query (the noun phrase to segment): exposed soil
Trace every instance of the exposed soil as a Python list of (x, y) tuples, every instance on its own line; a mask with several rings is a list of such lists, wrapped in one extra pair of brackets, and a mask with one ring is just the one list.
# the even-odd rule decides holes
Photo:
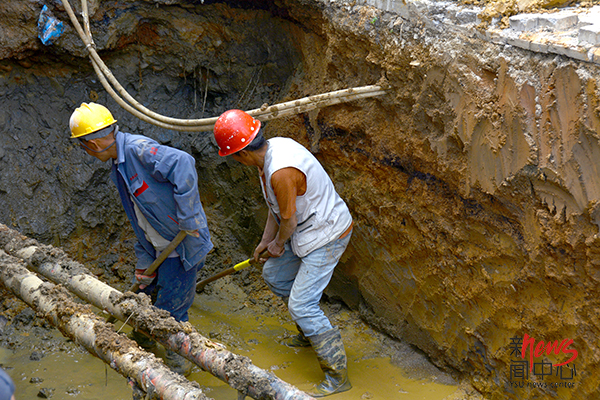
[[(532, 399), (541, 396), (569, 399), (598, 397), (599, 267), (600, 183), (597, 167), (600, 131), (598, 66), (554, 54), (540, 54), (484, 41), (479, 30), (460, 29), (445, 22), (435, 3), (394, 2), (397, 12), (385, 12), (358, 2), (294, 0), (275, 2), (249, 1), (126, 1), (90, 3), (92, 30), (100, 54), (126, 89), (150, 108), (170, 116), (189, 118), (215, 116), (229, 108), (248, 109), (338, 89), (373, 84), (385, 78), (391, 93), (378, 99), (363, 100), (268, 122), (265, 135), (293, 137), (313, 151), (326, 168), (355, 218), (353, 238), (326, 294), (331, 301), (344, 303), (355, 314), (386, 334), (419, 348), (439, 367), (468, 381), (487, 397)], [(64, 34), (48, 47), (37, 39), (37, 22), (42, 4), (23, 0), (0, 4), (0, 115), (2, 142), (0, 149), (0, 221), (44, 243), (59, 246), (107, 282), (126, 288), (133, 264), (133, 236), (108, 176), (109, 167), (84, 156), (67, 138), (66, 127), (70, 112), (83, 101), (97, 101), (113, 108), (122, 130), (144, 134), (193, 154), (196, 159), (201, 191), (215, 245), (200, 279), (247, 258), (259, 239), (266, 215), (255, 172), (217, 155), (210, 133), (181, 134), (147, 125), (121, 110), (100, 85), (59, 2), (48, 5), (55, 16), (66, 23)], [(572, 338), (579, 353), (575, 389), (511, 389), (509, 342), (526, 334), (548, 341)], [(255, 272), (249, 269), (231, 278), (240, 289), (233, 295), (265, 313), (279, 309)], [(490, 21), (552, 2), (487, 2)]]

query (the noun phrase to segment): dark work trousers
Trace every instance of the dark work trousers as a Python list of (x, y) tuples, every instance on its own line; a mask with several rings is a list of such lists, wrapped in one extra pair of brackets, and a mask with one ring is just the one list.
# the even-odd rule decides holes
[(179, 257), (173, 257), (165, 260), (157, 270), (157, 277), (151, 284), (140, 291), (152, 297), (154, 305), (158, 308), (168, 311), (173, 316), (176, 321), (185, 322), (189, 321), (188, 310), (194, 302), (197, 271), (204, 266), (204, 260), (186, 272)]

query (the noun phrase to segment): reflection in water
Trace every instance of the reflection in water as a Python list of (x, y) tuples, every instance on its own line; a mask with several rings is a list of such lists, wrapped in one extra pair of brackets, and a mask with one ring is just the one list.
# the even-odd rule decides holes
[[(81, 348), (65, 339), (55, 329), (40, 339), (21, 331), (22, 346), (16, 351), (0, 348), (0, 363), (15, 382), (17, 389), (17, 400), (38, 398), (38, 393), (43, 389), (53, 391), (52, 400), (72, 399), (99, 400), (131, 400), (131, 389), (123, 377)], [(295, 333), (295, 327), (286, 314), (275, 312), (268, 315), (260, 314), (241, 304), (204, 294), (198, 296), (194, 305), (190, 311), (191, 323), (204, 335), (227, 346), (229, 350), (248, 357), (259, 367), (272, 372), (283, 380), (303, 390), (309, 390), (323, 378), (314, 353), (310, 348), (293, 349), (279, 344), (281, 340)], [(353, 387), (350, 391), (328, 397), (333, 400), (358, 399), (415, 399), (440, 400), (456, 391), (456, 386), (436, 383), (450, 379), (429, 365), (419, 365), (428, 379), (410, 379), (402, 372), (406, 369), (392, 364), (391, 358), (403, 362), (389, 352), (389, 347), (382, 344), (381, 337), (363, 324), (349, 317), (349, 312), (343, 310), (331, 317), (334, 324), (341, 327), (349, 362), (349, 373)], [(201, 385), (207, 396), (217, 400), (237, 399), (237, 392), (215, 377), (195, 367), (189, 380), (195, 380)], [(122, 331), (130, 331), (127, 326)]]

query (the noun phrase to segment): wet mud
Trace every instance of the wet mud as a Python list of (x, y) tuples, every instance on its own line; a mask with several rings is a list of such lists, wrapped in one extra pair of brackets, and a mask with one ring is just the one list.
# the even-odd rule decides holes
[[(85, 399), (104, 399), (106, 395), (116, 399), (131, 399), (131, 388), (122, 377), (74, 343), (64, 337), (48, 323), (8, 293), (3, 293), (0, 315), (4, 323), (0, 335), (0, 363), (14, 379), (21, 398), (32, 398), (42, 392), (54, 399), (80, 398)], [(314, 353), (309, 349), (293, 349), (280, 344), (282, 340), (295, 334), (295, 329), (284, 306), (265, 287), (257, 288), (247, 293), (232, 279), (223, 278), (198, 295), (191, 310), (190, 323), (212, 340), (278, 377), (302, 390), (310, 390), (322, 377)], [(323, 306), (335, 325), (340, 327), (347, 351), (353, 387), (352, 391), (333, 397), (341, 399), (388, 399), (395, 394), (417, 399), (452, 399), (467, 398), (454, 379), (431, 364), (423, 354), (408, 346), (374, 331), (361, 321), (359, 315), (339, 303), (324, 302)], [(237, 397), (237, 390), (195, 366), (189, 380), (198, 383), (207, 396), (217, 399)], [(126, 344), (137, 346), (124, 337), (116, 342), (111, 334), (96, 333), (96, 342), (99, 347), (122, 353), (128, 351)], [(117, 322), (116, 329), (124, 334), (132, 329)], [(61, 314), (71, 315), (72, 307), (65, 307)], [(160, 346), (155, 355), (164, 357), (164, 349)]]
[[(320, 370), (312, 352), (289, 349), (281, 344), (282, 339), (293, 334), (289, 329), (292, 325), (281, 300), (274, 297), (257, 275), (260, 271), (247, 271), (247, 277), (229, 276), (209, 285), (198, 297), (193, 307), (189, 324), (178, 324), (163, 311), (149, 306), (149, 297), (126, 294), (119, 301), (132, 301), (135, 305), (134, 326), (141, 326), (157, 340), (168, 340), (176, 347), (230, 349), (230, 357), (221, 360), (222, 381), (213, 388), (215, 378), (197, 367), (191, 381), (207, 385), (205, 393), (215, 391), (216, 398), (225, 398), (227, 392), (246, 391), (251, 363), (260, 367), (263, 362), (273, 363), (269, 356), (275, 353), (281, 365), (268, 365), (264, 370), (276, 373), (281, 369), (289, 369), (288, 374), (277, 374), (304, 390), (310, 390), (320, 378)], [(15, 379), (19, 377), (33, 385), (17, 385), (22, 394), (38, 391), (37, 396), (59, 397), (66, 395), (74, 397), (80, 396), (85, 383), (77, 381), (78, 370), (68, 380), (77, 384), (64, 386), (64, 379), (57, 374), (52, 377), (52, 386), (41, 386), (47, 376), (56, 371), (21, 369), (28, 364), (23, 362), (23, 352), (34, 350), (29, 357), (31, 361), (40, 361), (47, 354), (52, 354), (53, 362), (64, 363), (61, 354), (56, 354), (56, 343), (47, 339), (58, 339), (58, 333), (52, 326), (59, 328), (65, 338), (85, 345), (95, 355), (108, 362), (113, 357), (112, 365), (136, 378), (139, 373), (131, 369), (131, 363), (144, 363), (150, 366), (157, 361), (145, 353), (132, 341), (123, 335), (132, 329), (117, 322), (116, 328), (104, 321), (103, 317), (95, 317), (90, 306), (80, 301), (76, 303), (71, 299), (75, 297), (62, 287), (49, 284), (38, 288), (46, 309), (34, 301), (33, 306), (37, 313), (19, 303), (11, 293), (3, 293), (0, 343), (10, 354), (1, 358), (0, 363)], [(394, 386), (402, 385), (397, 392), (432, 398), (446, 398), (449, 393), (461, 393), (452, 377), (435, 368), (424, 356), (408, 346), (376, 333), (362, 323), (356, 313), (352, 313), (340, 303), (322, 303), (333, 322), (347, 335), (348, 356), (356, 360), (355, 373), (360, 379), (353, 385), (368, 398), (386, 398)], [(3, 226), (0, 230), (0, 244), (4, 249), (25, 259), (32, 269), (48, 263), (70, 271), (54, 275), (62, 278), (70, 272), (79, 277), (90, 272), (80, 264), (72, 261), (59, 249), (43, 245)], [(22, 259), (4, 254), (0, 259), (3, 277), (29, 274)], [(276, 396), (271, 387), (271, 378), (253, 380), (252, 390), (259, 398)], [(86, 316), (93, 321), (93, 332), (79, 331), (80, 338), (68, 327), (73, 320)], [(372, 386), (373, 380), (366, 377), (371, 369), (389, 371), (392, 375), (376, 387)], [(32, 331), (23, 342), (13, 341), (25, 330)], [(118, 356), (129, 353), (127, 364), (122, 364)], [(191, 334), (195, 328), (212, 339)], [(45, 313), (49, 303), (61, 305)], [(174, 336), (191, 339), (181, 342), (177, 339), (171, 340)], [(119, 393), (132, 391), (126, 384)], [(155, 354), (165, 356), (162, 346)], [(23, 288), (16, 287), (12, 290), (23, 294)], [(94, 393), (96, 389), (91, 387), (83, 392)], [(206, 359), (198, 359), (199, 365), (205, 365)], [(293, 360), (299, 353), (303, 353), (298, 361)], [(64, 344), (69, 341), (62, 341), (61, 351), (65, 351)], [(64, 393), (56, 389), (62, 385)], [(254, 275), (253, 281), (249, 281), (249, 275)], [(97, 366), (86, 372), (97, 370)], [(303, 381), (298, 379), (307, 374)]]

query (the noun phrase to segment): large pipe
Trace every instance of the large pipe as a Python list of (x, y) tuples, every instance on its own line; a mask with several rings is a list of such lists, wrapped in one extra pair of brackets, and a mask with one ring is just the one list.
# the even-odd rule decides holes
[(175, 400), (209, 400), (196, 383), (190, 382), (178, 374), (173, 372), (152, 354), (141, 350), (135, 342), (115, 332), (113, 325), (106, 322), (91, 311), (89, 307), (75, 303), (65, 289), (50, 283), (45, 283), (23, 266), (23, 260), (10, 256), (0, 249), (0, 281), (10, 290), (39, 314), (43, 314), (47, 320), (73, 341), (85, 347), (90, 353), (99, 358), (120, 374), (134, 381), (137, 386), (150, 395), (147, 398)]
[(93, 277), (84, 266), (69, 259), (63, 251), (54, 247), (40, 244), (33, 239), (28, 238), (0, 223), (0, 245), (7, 252), (25, 261), (29, 267), (50, 280), (63, 285), (82, 299), (105, 311), (140, 331), (147, 333), (164, 346), (176, 352), (237, 390), (242, 394), (257, 399), (290, 400), (309, 400), (313, 398), (292, 385), (281, 380), (272, 373), (256, 367), (249, 358), (235, 354), (199, 334), (191, 324), (177, 322), (166, 312), (151, 305), (148, 296), (135, 294), (128, 292), (124, 294)]

